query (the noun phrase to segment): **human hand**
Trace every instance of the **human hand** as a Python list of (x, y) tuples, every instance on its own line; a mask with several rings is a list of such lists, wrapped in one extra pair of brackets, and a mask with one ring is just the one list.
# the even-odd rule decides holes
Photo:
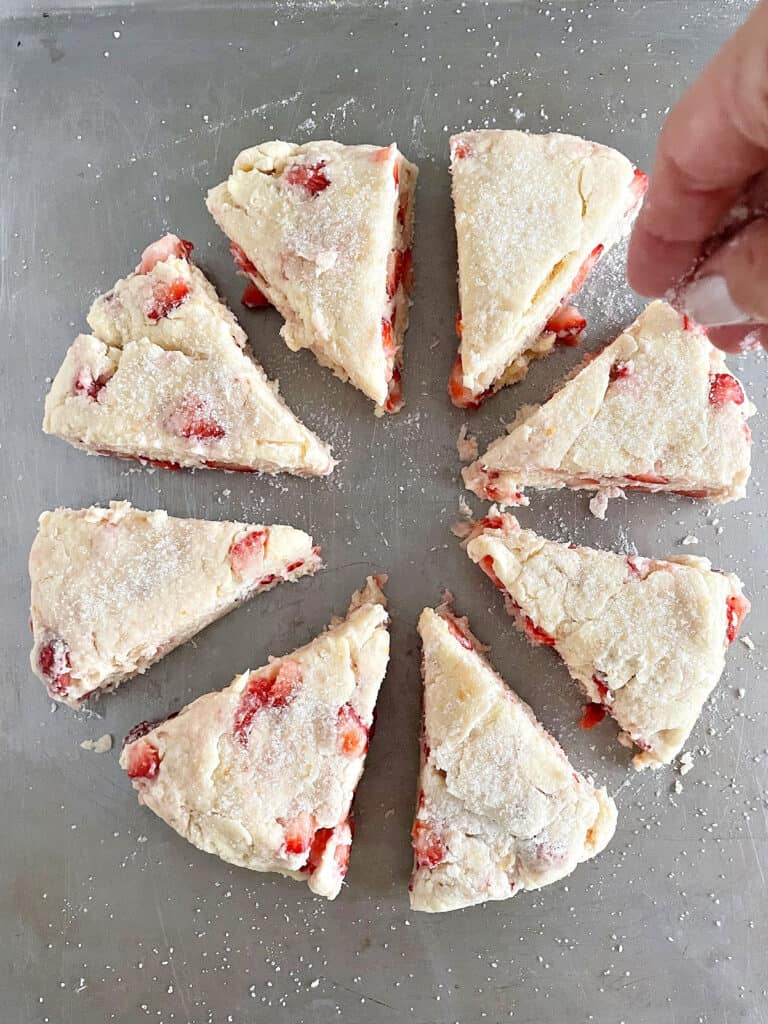
[(762, 0), (745, 24), (727, 42), (669, 114), (662, 130), (647, 195), (629, 244), (628, 281), (642, 295), (667, 297), (677, 308), (705, 327), (712, 342), (727, 351), (740, 352), (761, 344), (768, 349), (768, 0)]

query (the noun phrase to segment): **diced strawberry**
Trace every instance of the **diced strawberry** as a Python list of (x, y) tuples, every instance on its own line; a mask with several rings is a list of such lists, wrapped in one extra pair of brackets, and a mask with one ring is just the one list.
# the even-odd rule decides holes
[(482, 518), (475, 523), (476, 527), (481, 527), (483, 530), (488, 529), (503, 529), (504, 525), (504, 521), (500, 515), (488, 516)]
[(331, 183), (323, 169), (326, 165), (326, 161), (322, 160), (313, 165), (298, 163), (293, 164), (284, 170), (283, 179), (288, 185), (299, 186), (313, 196), (327, 188)]
[(73, 390), (75, 394), (83, 394), (92, 399), (96, 400), (100, 392), (110, 378), (109, 376), (101, 375), (97, 378), (93, 377), (90, 367), (82, 366), (78, 373), (74, 383)]
[(462, 647), (468, 650), (474, 649), (472, 643), (459, 626), (453, 617), (446, 612), (443, 617), (452, 635), (456, 638)]
[(386, 318), (382, 318), (381, 323), (381, 334), (383, 351), (386, 359), (393, 360), (397, 351), (397, 346), (393, 335), (392, 324), (390, 320)]
[(40, 671), (46, 679), (48, 688), (51, 693), (62, 697), (67, 695), (71, 680), (71, 667), (69, 650), (65, 641), (59, 638), (54, 638), (43, 645), (38, 652), (38, 664)]
[(462, 312), (460, 308), (457, 311), (455, 319), (455, 330), (458, 337), (461, 338), (463, 333), (464, 326), (462, 316)]
[(410, 286), (410, 279), (412, 272), (412, 250), (409, 248), (404, 250), (396, 249), (391, 250), (388, 263), (387, 294), (389, 298), (393, 298), (401, 282), (407, 291)]
[(470, 409), (477, 409), (489, 392), (487, 391), (476, 395), (463, 385), (463, 368), (460, 354), (454, 363), (449, 380), (448, 390), (452, 403), (459, 408)]
[(656, 485), (665, 485), (669, 483), (668, 477), (652, 474), (640, 474), (632, 475), (628, 474), (627, 479), (635, 482)]
[(650, 567), (648, 559), (635, 556), (628, 556), (626, 560), (630, 575), (642, 580), (648, 577)]
[(136, 269), (136, 273), (142, 275), (149, 273), (158, 262), (163, 262), (172, 256), (182, 259), (187, 259), (194, 247), (191, 242), (184, 240), (173, 234), (169, 233), (146, 248), (142, 255), (140, 263)]
[(710, 376), (709, 402), (715, 406), (720, 407), (729, 402), (739, 405), (745, 401), (745, 395), (739, 382), (732, 375), (725, 373), (718, 373)]
[(621, 362), (616, 362), (611, 367), (609, 373), (609, 379), (612, 381), (629, 378), (632, 374), (632, 370), (629, 364)]
[(262, 565), (269, 532), (267, 528), (259, 527), (249, 532), (232, 543), (229, 550), (229, 558), (232, 569), (242, 577), (255, 576), (257, 571)]
[(347, 873), (349, 865), (351, 850), (351, 845), (348, 843), (344, 844), (338, 843), (334, 851), (334, 861), (343, 879)]
[(412, 829), (412, 840), (416, 863), (416, 867), (434, 867), (445, 859), (447, 852), (447, 848), (443, 840), (428, 822), (417, 818)]
[(504, 591), (506, 588), (499, 578), (495, 571), (494, 562), (492, 556), (486, 555), (481, 560), (479, 564), (482, 570), (499, 590)]
[(257, 273), (257, 269), (245, 252), (238, 244), (231, 242), (229, 246), (230, 252), (235, 263), (241, 272), (247, 276)]
[(545, 327), (545, 331), (555, 333), (558, 342), (567, 346), (574, 346), (578, 344), (579, 338), (587, 325), (587, 321), (574, 306), (562, 305), (550, 318)]
[(391, 157), (393, 150), (392, 145), (388, 146), (380, 147), (371, 154), (371, 159), (375, 162), (387, 162)]
[(459, 140), (453, 144), (451, 148), (452, 156), (458, 159), (463, 159), (471, 154), (471, 148), (465, 140)]
[(595, 703), (589, 703), (585, 705), (583, 715), (578, 725), (583, 729), (592, 729), (602, 721), (605, 717), (607, 712), (605, 707), (601, 704)]
[(401, 373), (398, 367), (394, 366), (389, 383), (388, 396), (385, 402), (384, 408), (389, 413), (397, 412), (402, 407), (402, 394)]
[(530, 617), (524, 616), (523, 627), (530, 640), (536, 643), (553, 647), (556, 643), (556, 639), (549, 634), (540, 627), (536, 625)]
[(600, 696), (601, 702), (604, 704), (609, 695), (609, 689), (605, 683), (595, 674), (591, 680), (596, 687)]
[(222, 438), (226, 433), (224, 428), (207, 409), (201, 398), (195, 395), (185, 395), (178, 408), (171, 414), (166, 422), (168, 428), (179, 437), (201, 440), (210, 440)]
[(348, 828), (352, 831), (352, 818), (347, 818), (335, 828), (325, 828), (317, 829), (313, 838), (307, 862), (300, 870), (304, 872), (314, 873), (319, 867), (329, 843), (335, 839), (333, 857), (342, 879), (346, 874), (348, 868), (351, 846), (346, 834)]
[(316, 829), (316, 820), (310, 812), (303, 811), (289, 820), (281, 819), (284, 830), (284, 850), (287, 855), (300, 855), (306, 853), (310, 850)]
[(301, 870), (307, 872), (313, 873), (319, 867), (321, 859), (330, 840), (335, 830), (331, 828), (321, 828), (316, 830), (311, 845), (308, 860)]
[(243, 465), (226, 463), (221, 461), (213, 460), (205, 460), (204, 465), (209, 468), (223, 470), (231, 472), (239, 472), (250, 473), (260, 471), (253, 467)]
[(393, 165), (393, 177), (396, 190), (399, 188), (399, 165), (396, 159)]
[(153, 288), (153, 298), (145, 314), (149, 320), (157, 321), (168, 316), (171, 311), (181, 305), (189, 295), (189, 286), (183, 278), (176, 278), (169, 282), (156, 282)]
[(271, 674), (252, 674), (241, 696), (235, 713), (233, 732), (235, 739), (246, 747), (253, 722), (257, 714), (263, 709), (272, 708), (280, 709), (286, 706), (292, 698), (296, 685), (301, 682), (301, 669), (297, 662), (286, 660)]
[(146, 740), (141, 739), (131, 744), (128, 750), (128, 762), (127, 773), (130, 779), (143, 778), (151, 779), (157, 776), (160, 765), (160, 756), (156, 747)]
[(304, 564), (304, 559), (300, 559), (286, 565), (284, 571), (286, 575), (293, 572), (299, 568)]
[(337, 725), (338, 731), (337, 747), (339, 752), (348, 757), (353, 758), (362, 757), (368, 750), (368, 731), (359, 715), (352, 705), (348, 703), (339, 708)]
[(692, 329), (692, 322), (687, 314), (683, 314), (683, 330), (688, 331)]
[(399, 225), (404, 226), (406, 219), (408, 208), (408, 194), (404, 192), (400, 195), (397, 214), (397, 221)]
[(571, 285), (567, 296), (574, 295), (579, 291), (602, 254), (604, 246), (599, 243), (592, 251), (581, 266)]
[(632, 198), (630, 206), (630, 211), (641, 201), (647, 190), (649, 182), (648, 175), (640, 169), (635, 169), (633, 177), (629, 187), (629, 191)]
[(242, 294), (241, 301), (243, 305), (250, 309), (260, 308), (271, 305), (269, 300), (258, 287), (253, 282), (249, 282), (246, 286)]
[(728, 645), (734, 642), (739, 632), (742, 623), (750, 609), (750, 603), (743, 595), (735, 594), (728, 597), (726, 603), (726, 615), (727, 619), (726, 636), (726, 641)]

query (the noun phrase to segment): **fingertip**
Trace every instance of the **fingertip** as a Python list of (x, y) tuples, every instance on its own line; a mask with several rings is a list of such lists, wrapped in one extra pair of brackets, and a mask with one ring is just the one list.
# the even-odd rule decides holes
[(711, 343), (720, 350), (733, 355), (742, 355), (763, 348), (768, 349), (768, 325), (737, 325), (736, 326), (714, 327), (706, 328), (706, 333)]
[(698, 245), (694, 243), (670, 241), (659, 237), (646, 229), (641, 219), (636, 225), (629, 243), (627, 266), (627, 278), (630, 285), (636, 292), (646, 297), (663, 296), (676, 288), (692, 267), (698, 255)]

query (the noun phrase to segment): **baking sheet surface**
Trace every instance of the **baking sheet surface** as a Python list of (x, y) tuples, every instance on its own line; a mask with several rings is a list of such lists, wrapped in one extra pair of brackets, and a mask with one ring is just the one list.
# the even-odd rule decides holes
[[(1, 299), (4, 351), (0, 489), (3, 685), (0, 691), (0, 935), (0, 1022), (6, 1023), (298, 1024), (428, 1022), (762, 1024), (766, 1011), (768, 718), (765, 685), (766, 432), (762, 413), (754, 421), (754, 475), (747, 501), (715, 510), (671, 498), (631, 495), (602, 523), (590, 516), (585, 495), (534, 496), (520, 520), (551, 536), (656, 555), (699, 553), (742, 575), (754, 606), (746, 627), (755, 650), (739, 642), (691, 740), (693, 771), (633, 775), (610, 722), (587, 734), (579, 729), (580, 698), (556, 658), (516, 634), (495, 593), (450, 537), (461, 494), (455, 440), (465, 416), (449, 405), (444, 388), (455, 353), (455, 257), (446, 140), (452, 129), (483, 126), (572, 131), (618, 147), (647, 168), (667, 105), (749, 10), (744, 2), (438, 3), (296, 3), (43, 7), (8, 3), (0, 27)], [(115, 760), (122, 737), (135, 722), (163, 716), (243, 670), (305, 642), (346, 607), (350, 594), (370, 571), (389, 571), (394, 653), (379, 703), (378, 727), (356, 803), (358, 827), (347, 885), (335, 903), (322, 902), (297, 883), (231, 868), (189, 846), (139, 804)], [(236, 310), (264, 366), (305, 421), (334, 444), (340, 465), (329, 481), (263, 480), (211, 472), (173, 474), (87, 456), (40, 432), (44, 394), (93, 297), (131, 269), (143, 246), (169, 228), (194, 241), (198, 260)], [(619, 803), (619, 828), (610, 848), (563, 883), (501, 903), (438, 917), (411, 914), (407, 902), (420, 688), (415, 620), (450, 587), (505, 678), (527, 699), (581, 769), (604, 781)], [(239, 149), (273, 138), (387, 143), (394, 139), (418, 165), (415, 303), (406, 347), (405, 411), (376, 421), (366, 399), (278, 339), (278, 314), (245, 312), (225, 241), (202, 205), (205, 189), (225, 177)], [(184, 515), (294, 523), (312, 531), (328, 562), (322, 574), (251, 601), (85, 714), (54, 708), (30, 673), (26, 557), (40, 511), (108, 501), (114, 497)], [(602, 263), (579, 303), (591, 320), (586, 347), (603, 345), (641, 306), (622, 282), (623, 250)], [(471, 418), (472, 429), (487, 443), (523, 402), (540, 401), (582, 355), (562, 348)], [(738, 368), (759, 407), (766, 408), (766, 358), (750, 355)], [(111, 753), (96, 754), (79, 746), (108, 732), (116, 739)]]

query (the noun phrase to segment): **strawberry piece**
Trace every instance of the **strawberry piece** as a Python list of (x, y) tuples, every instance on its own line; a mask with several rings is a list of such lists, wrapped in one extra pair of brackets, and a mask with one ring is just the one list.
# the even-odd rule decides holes
[(183, 278), (177, 278), (169, 282), (156, 282), (153, 288), (153, 300), (146, 312), (147, 319), (155, 322), (168, 316), (171, 311), (181, 305), (189, 295), (189, 286)]
[(563, 305), (552, 315), (545, 326), (545, 331), (554, 333), (561, 344), (568, 346), (576, 346), (582, 333), (586, 327), (587, 321), (574, 306)]
[(97, 378), (93, 377), (91, 369), (84, 365), (79, 371), (74, 383), (73, 390), (74, 394), (83, 394), (92, 399), (96, 400), (100, 392), (110, 378), (109, 376), (101, 375)]
[(604, 246), (599, 243), (592, 251), (581, 266), (572, 283), (567, 296), (576, 294), (582, 286), (602, 254)]
[(49, 691), (59, 696), (66, 696), (71, 682), (71, 667), (69, 650), (65, 641), (59, 638), (54, 638), (43, 645), (38, 652), (38, 665), (41, 672), (46, 679)]
[(607, 712), (603, 705), (596, 703), (589, 703), (585, 705), (583, 714), (579, 724), (582, 729), (591, 729), (598, 725), (605, 717)]
[(289, 820), (279, 819), (284, 829), (284, 850), (287, 855), (301, 855), (309, 852), (316, 830), (316, 820), (310, 812), (303, 811)]
[(271, 305), (269, 300), (255, 283), (249, 282), (242, 294), (241, 299), (242, 304), (247, 308), (251, 309), (260, 308)]
[(397, 161), (393, 165), (393, 177), (396, 190), (399, 189), (399, 165)]
[(319, 867), (321, 859), (330, 840), (334, 833), (334, 829), (328, 828), (321, 828), (316, 830), (310, 848), (308, 860), (301, 870), (307, 872), (313, 873)]
[(460, 140), (452, 145), (452, 156), (458, 159), (464, 159), (472, 153), (471, 148), (467, 142), (463, 140)]
[(454, 618), (449, 613), (444, 612), (442, 616), (448, 627), (451, 633), (458, 641), (462, 647), (468, 650), (474, 649), (472, 643), (460, 627)]
[(352, 705), (348, 703), (339, 708), (337, 724), (338, 733), (337, 748), (340, 753), (351, 758), (362, 757), (368, 750), (368, 731), (359, 715)]
[(256, 571), (261, 568), (269, 533), (267, 528), (256, 528), (233, 542), (230, 547), (228, 554), (232, 570), (242, 577), (256, 575)]
[(464, 326), (462, 316), (462, 312), (460, 308), (457, 311), (455, 321), (455, 330), (458, 337), (461, 338), (463, 333)]
[(400, 195), (397, 214), (397, 221), (399, 225), (404, 226), (406, 219), (408, 208), (408, 196), (406, 192)]
[(728, 597), (726, 604), (726, 615), (727, 619), (726, 636), (726, 642), (728, 646), (733, 643), (738, 635), (741, 626), (746, 616), (750, 609), (750, 602), (742, 595), (736, 594)]
[(452, 403), (459, 408), (470, 409), (477, 409), (488, 394), (490, 389), (477, 395), (473, 394), (463, 383), (463, 368), (461, 355), (458, 355), (452, 369), (449, 381), (448, 390)]
[(536, 643), (553, 647), (556, 643), (556, 639), (534, 623), (530, 617), (525, 616), (523, 623), (524, 630), (530, 639)]
[(687, 314), (683, 314), (683, 330), (688, 331), (692, 329), (692, 322)]
[(412, 830), (412, 839), (416, 864), (417, 867), (434, 867), (445, 859), (447, 852), (447, 848), (444, 841), (428, 822), (418, 818), (414, 823)]
[(732, 375), (725, 373), (718, 373), (710, 376), (709, 402), (716, 407), (721, 407), (730, 401), (739, 406), (745, 401), (745, 395), (739, 382)]
[(397, 345), (393, 335), (392, 324), (390, 320), (386, 318), (382, 318), (381, 325), (381, 332), (382, 342), (385, 358), (393, 361), (397, 351)]
[(349, 865), (351, 850), (351, 844), (337, 844), (334, 853), (334, 860), (342, 878), (346, 875)]
[(629, 378), (632, 374), (632, 369), (627, 363), (617, 362), (611, 366), (609, 373), (609, 379), (612, 381)]
[(261, 675), (252, 674), (241, 696), (235, 713), (233, 732), (235, 739), (246, 747), (253, 722), (259, 712), (268, 708), (280, 709), (286, 706), (292, 698), (295, 687), (301, 680), (301, 669), (297, 663), (289, 660), (281, 663), (274, 673)]
[(494, 563), (492, 556), (486, 554), (479, 563), (482, 570), (499, 590), (504, 591), (506, 588), (495, 572)]
[(301, 187), (312, 196), (326, 189), (331, 183), (323, 169), (326, 165), (326, 161), (322, 160), (313, 165), (296, 163), (288, 167), (285, 171), (283, 177), (287, 184)]
[(635, 482), (656, 485), (665, 485), (669, 483), (669, 479), (663, 476), (652, 474), (641, 474), (631, 475), (627, 474), (627, 479)]
[(635, 169), (632, 181), (629, 186), (629, 191), (632, 198), (630, 209), (631, 211), (642, 200), (648, 188), (649, 182), (648, 175), (640, 169)]
[(296, 570), (301, 567), (304, 563), (304, 559), (300, 559), (286, 565), (283, 573), (288, 574)]
[(144, 275), (150, 272), (158, 262), (163, 262), (172, 257), (187, 259), (194, 247), (192, 243), (173, 234), (169, 233), (146, 248), (142, 255), (140, 263), (136, 269), (137, 274)]
[(169, 428), (178, 436), (189, 439), (207, 440), (218, 439), (225, 435), (225, 429), (206, 409), (204, 402), (198, 396), (188, 395), (183, 398), (179, 407), (172, 413), (167, 422)]
[(160, 765), (160, 756), (156, 747), (147, 740), (141, 739), (132, 744), (129, 749), (127, 773), (130, 779), (141, 778), (153, 779), (157, 776)]
[(401, 373), (398, 367), (394, 365), (389, 384), (388, 396), (385, 402), (384, 408), (389, 413), (397, 412), (402, 407), (402, 394)]
[(391, 251), (388, 263), (387, 292), (388, 298), (393, 298), (401, 282), (406, 290), (410, 289), (412, 270), (412, 250), (409, 248), (404, 250), (396, 249)]
[(254, 275), (258, 273), (257, 269), (241, 247), (232, 241), (229, 246), (230, 252), (235, 263), (240, 271), (247, 276)]
[(638, 556), (628, 556), (626, 560), (630, 575), (642, 580), (648, 577), (650, 569), (649, 560)]
[(610, 692), (606, 684), (595, 674), (591, 680), (596, 687), (600, 696), (601, 703), (605, 704)]

